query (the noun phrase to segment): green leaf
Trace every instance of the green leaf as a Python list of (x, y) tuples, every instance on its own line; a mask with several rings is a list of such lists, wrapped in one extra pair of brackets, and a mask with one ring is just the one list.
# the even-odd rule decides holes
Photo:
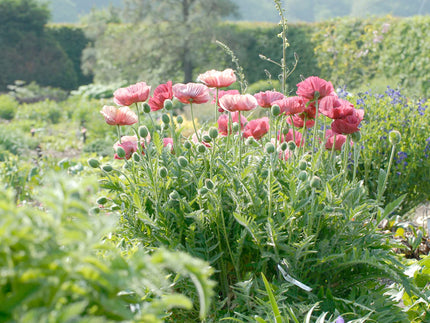
[(275, 320), (276, 323), (282, 323), (282, 318), (275, 298), (269, 283), (263, 273), (261, 273), (264, 283), (271, 305)]

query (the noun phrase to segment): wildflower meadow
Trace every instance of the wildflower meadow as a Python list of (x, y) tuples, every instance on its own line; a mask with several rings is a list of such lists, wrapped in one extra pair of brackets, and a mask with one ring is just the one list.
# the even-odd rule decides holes
[[(182, 83), (167, 79), (156, 84), (150, 79), (131, 84), (119, 84), (105, 97), (106, 89), (93, 89), (101, 95), (92, 99), (78, 92), (64, 100), (18, 101), (9, 94), (0, 95), (0, 176), (3, 184), (0, 188), (0, 322), (194, 322), (430, 322), (430, 247), (426, 226), (409, 222), (409, 214), (429, 199), (430, 100), (410, 96), (388, 86), (384, 93), (353, 91), (315, 75), (302, 78), (293, 91), (286, 85), (290, 72), (286, 63), (288, 43), (286, 22), (280, 1), (274, 0), (280, 15), (280, 38), (282, 57), (279, 62), (266, 58), (279, 68), (279, 82), (269, 89), (250, 92), (240, 62), (226, 44), (218, 46), (232, 58), (232, 67), (221, 70), (201, 70), (194, 82)], [(15, 95), (29, 95), (15, 89)]]

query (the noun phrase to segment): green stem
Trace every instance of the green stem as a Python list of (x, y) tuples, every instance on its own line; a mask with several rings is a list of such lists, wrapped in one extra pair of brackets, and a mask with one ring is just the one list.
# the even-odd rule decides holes
[(382, 188), (381, 189), (378, 193), (377, 199), (377, 203), (378, 205), (385, 191), (386, 187), (386, 186), (391, 169), (394, 156), (396, 145), (394, 145), (393, 144), (392, 149), (389, 162), (385, 176)]
[(121, 145), (121, 132), (120, 127), (121, 126), (117, 125), (117, 133), (119, 142)]
[(217, 119), (218, 105), (219, 90), (220, 89), (216, 88), (216, 92), (215, 107), (215, 122), (217, 122)]
[(192, 102), (190, 102), (190, 108), (192, 121), (194, 129), (195, 132), (198, 139), (199, 144), (201, 141), (199, 133), (198, 135), (197, 129), (195, 123), (193, 111)]

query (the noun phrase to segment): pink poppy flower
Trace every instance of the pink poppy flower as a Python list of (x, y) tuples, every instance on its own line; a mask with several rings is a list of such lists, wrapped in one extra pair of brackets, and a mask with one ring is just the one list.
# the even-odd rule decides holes
[(256, 108), (258, 104), (257, 100), (251, 95), (249, 94), (242, 95), (238, 94), (234, 95), (228, 94), (222, 97), (219, 101), (220, 105), (224, 110), (232, 112), (241, 111), (249, 111)]
[(231, 69), (227, 69), (223, 71), (210, 70), (198, 76), (197, 80), (203, 83), (207, 86), (213, 88), (218, 88), (227, 87), (236, 82), (236, 75), (235, 75), (233, 70)]
[(257, 140), (261, 139), (269, 130), (269, 120), (267, 117), (263, 117), (263, 118), (252, 120), (246, 124), (245, 129), (244, 127), (243, 135), (245, 138), (252, 137)]
[(319, 94), (318, 99), (321, 99), (326, 96), (335, 95), (334, 89), (332, 83), (320, 78), (315, 76), (312, 76), (297, 84), (298, 89), (297, 90), (297, 95), (310, 100), (314, 100), (316, 97), (316, 92), (320, 93)]
[(274, 100), (273, 105), (277, 104), (280, 108), (281, 114), (290, 115), (292, 115), (304, 112), (306, 108), (305, 104), (305, 100), (300, 97), (296, 96), (294, 97), (286, 97), (280, 100), (275, 101)]
[[(220, 107), (219, 106), (219, 99), (228, 94), (239, 94), (241, 93), (237, 90), (229, 90), (223, 91), (225, 90), (219, 90), (218, 93), (218, 100), (217, 104), (218, 108), (218, 112), (222, 113), (226, 111)], [(216, 97), (216, 93), (214, 90), (213, 95), (213, 99), (211, 103), (215, 103)]]
[[(329, 129), (329, 130), (326, 131), (326, 140), (325, 147), (328, 151), (333, 149), (339, 151), (340, 151), (342, 147), (346, 141), (347, 136), (340, 134), (338, 134)], [(352, 141), (350, 143), (352, 146)]]
[(275, 101), (280, 100), (284, 98), (284, 96), (282, 93), (275, 91), (264, 91), (266, 92), (261, 92), (254, 94), (254, 96), (257, 100), (259, 106), (263, 108), (271, 108), (271, 107)]
[(168, 81), (167, 83), (158, 85), (156, 89), (154, 91), (153, 96), (149, 99), (148, 103), (151, 107), (151, 111), (155, 111), (163, 109), (165, 100), (169, 99), (173, 99), (172, 81)]
[[(229, 118), (228, 114), (222, 114), (218, 119), (217, 124), (218, 122), (218, 130), (220, 135), (225, 136), (232, 132), (230, 127), (230, 131), (228, 131)], [(232, 112), (231, 114), (233, 123), (237, 123), (239, 122), (238, 117), (239, 113), (237, 112)], [(241, 116), (241, 123), (240, 121), (241, 126), (241, 130), (243, 130), (244, 126), (248, 121), (246, 117), (242, 115)]]
[[(130, 159), (133, 153), (137, 151), (137, 143), (138, 141), (137, 136), (124, 136), (122, 137), (121, 138), (121, 144), (119, 141), (115, 143), (113, 147), (115, 151), (116, 151), (118, 147), (120, 147), (124, 149), (125, 153), (125, 159)], [(114, 158), (117, 159), (124, 159), (120, 157), (119, 157), (115, 152)], [(141, 144), (143, 148), (144, 147), (144, 143), (142, 142)]]
[(174, 146), (173, 146), (174, 144), (173, 139), (169, 137), (165, 138), (163, 138), (163, 146), (169, 148), (170, 148), (170, 152), (173, 153), (174, 151)]
[(173, 95), (181, 102), (185, 104), (194, 103), (198, 104), (205, 103), (209, 101), (211, 96), (210, 95), (208, 87), (202, 84), (194, 83), (189, 83), (185, 84), (179, 83), (173, 86)]
[(105, 105), (100, 112), (104, 117), (106, 122), (110, 125), (120, 125), (118, 126), (126, 125), (130, 125), (135, 124), (138, 120), (136, 113), (126, 106), (118, 108), (111, 106), (107, 106)]
[(339, 98), (335, 96), (327, 96), (319, 101), (319, 112), (329, 118), (334, 119), (344, 118), (345, 117), (352, 114), (354, 112), (354, 108), (353, 104), (348, 101)]
[(294, 131), (293, 133), (293, 129), (289, 129), (288, 133), (286, 135), (280, 134), (278, 134), (278, 141), (281, 143), (285, 141), (286, 142), (294, 141), (297, 146), (303, 146), (304, 143), (302, 139), (304, 139), (303, 138), (302, 134), (298, 131)]
[(331, 129), (335, 132), (339, 134), (350, 134), (359, 131), (358, 127), (364, 116), (364, 110), (358, 109), (354, 109), (352, 114), (342, 118), (336, 119), (332, 122), (331, 127)]
[(140, 82), (125, 88), (121, 88), (117, 89), (114, 93), (114, 101), (117, 105), (124, 106), (129, 106), (133, 104), (133, 103), (144, 102), (148, 99), (151, 87), (144, 82)]
[[(302, 113), (298, 115), (293, 115), (292, 118), (293, 121), (291, 121), (291, 118), (286, 118), (288, 124), (292, 125), (297, 128), (303, 128), (303, 127), (305, 123), (305, 117), (304, 113)], [(306, 128), (311, 128), (314, 126), (315, 122), (315, 120), (306, 118)]]

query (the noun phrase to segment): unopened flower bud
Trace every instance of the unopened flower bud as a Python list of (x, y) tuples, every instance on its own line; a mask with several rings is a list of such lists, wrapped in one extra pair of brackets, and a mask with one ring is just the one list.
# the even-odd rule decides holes
[(138, 130), (139, 136), (142, 138), (146, 138), (148, 136), (149, 132), (148, 128), (145, 126), (140, 126)]
[(321, 179), (317, 176), (313, 176), (310, 182), (310, 186), (315, 189), (317, 189), (321, 187)]
[(206, 150), (206, 146), (202, 144), (198, 144), (200, 145), (197, 145), (197, 151), (200, 153), (204, 153)]
[(177, 116), (176, 120), (178, 124), (182, 124), (184, 120), (182, 116)]
[(304, 160), (302, 160), (300, 161), (298, 166), (300, 170), (306, 170), (307, 166), (307, 162)]
[(287, 135), (289, 131), (289, 129), (287, 128), (283, 128), (282, 131), (283, 135)]
[(240, 127), (240, 124), (236, 122), (234, 122), (232, 128), (233, 132), (235, 132), (235, 133), (239, 131)]
[(304, 181), (306, 181), (308, 176), (308, 175), (306, 171), (302, 170), (298, 175), (298, 179), (303, 182)]
[(203, 139), (204, 142), (211, 142), (212, 140), (212, 138), (208, 135), (203, 135), (202, 139)]
[(159, 170), (159, 174), (161, 178), (166, 178), (168, 174), (167, 168), (165, 167), (161, 167)]
[(284, 143), (281, 143), (280, 148), (283, 152), (284, 151), (288, 148), (288, 146), (286, 142), (282, 142)]
[(105, 197), (101, 197), (97, 199), (96, 203), (100, 205), (103, 205), (107, 203), (108, 199)]
[(162, 114), (161, 118), (163, 123), (167, 125), (168, 124), (170, 123), (170, 119), (168, 115), (166, 114)]
[(188, 161), (184, 156), (180, 156), (178, 159), (178, 164), (182, 167), (186, 167), (188, 165)]
[(164, 102), (164, 108), (167, 110), (172, 110), (173, 108), (173, 104), (171, 100), (170, 99), (166, 99)]
[(265, 149), (268, 154), (272, 154), (275, 150), (275, 149), (274, 145), (270, 142), (268, 142), (267, 144), (266, 142)]
[(145, 113), (149, 113), (151, 112), (151, 108), (149, 104), (146, 102), (144, 102), (143, 105), (143, 110)]
[(291, 151), (294, 151), (295, 150), (297, 146), (294, 141), (289, 141), (287, 145), (288, 145), (288, 149)]
[(319, 91), (315, 91), (314, 94), (314, 99), (318, 99), (320, 96), (320, 95)]
[(209, 190), (205, 187), (203, 187), (199, 189), (199, 193), (202, 195), (205, 195), (208, 191)]
[(184, 148), (188, 149), (187, 150), (191, 149), (192, 145), (190, 141), (185, 141), (184, 144)]
[(208, 179), (206, 179), (205, 184), (206, 187), (210, 190), (212, 190), (214, 188), (214, 184), (212, 180)]
[(136, 152), (135, 151), (132, 155), (133, 160), (136, 162), (140, 162), (141, 159), (140, 154), (139, 154)]
[(100, 213), (100, 211), (99, 207), (92, 207), (89, 211), (89, 212), (91, 215), (95, 215)]
[(267, 178), (267, 177), (269, 173), (270, 172), (266, 169), (264, 169), (261, 173), (261, 175), (263, 179)]
[(351, 138), (353, 141), (354, 142), (359, 142), (361, 138), (361, 133), (362, 132), (359, 131), (355, 132), (351, 134)]
[(217, 138), (218, 136), (218, 129), (214, 127), (211, 127), (209, 130), (209, 136), (213, 139)]
[(281, 111), (279, 105), (276, 105), (276, 104), (271, 107), (271, 112), (273, 116), (277, 117), (280, 113)]
[(256, 139), (252, 137), (248, 137), (245, 142), (245, 145), (249, 146), (253, 146), (257, 144), (258, 144), (256, 140), (254, 140)]
[(111, 165), (107, 164), (102, 166), (101, 165), (101, 169), (106, 172), (110, 172), (114, 169), (113, 168)]
[(389, 133), (389, 140), (392, 145), (394, 145), (398, 144), (401, 140), (401, 135), (399, 131), (395, 130), (394, 130)]
[(119, 158), (125, 158), (126, 155), (125, 150), (121, 147), (117, 147), (116, 152)]
[(175, 190), (173, 191), (169, 194), (169, 198), (172, 200), (178, 200), (180, 198), (179, 193)]
[(94, 168), (98, 168), (100, 166), (100, 162), (97, 159), (93, 158), (89, 158), (91, 159), (87, 159), (89, 160), (87, 161), (90, 167)]

